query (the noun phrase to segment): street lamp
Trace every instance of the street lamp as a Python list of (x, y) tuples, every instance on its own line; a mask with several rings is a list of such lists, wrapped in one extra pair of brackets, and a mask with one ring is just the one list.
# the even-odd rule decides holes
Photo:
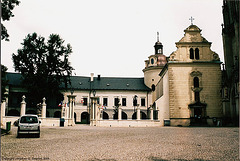
[(134, 113), (135, 111), (135, 106), (137, 106), (137, 97), (139, 96), (135, 95), (133, 99)]

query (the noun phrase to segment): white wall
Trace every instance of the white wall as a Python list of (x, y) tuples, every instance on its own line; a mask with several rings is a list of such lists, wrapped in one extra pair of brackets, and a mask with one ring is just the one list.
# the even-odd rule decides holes
[(158, 118), (159, 116), (160, 123), (162, 127), (164, 124), (164, 119), (169, 119), (169, 85), (168, 72), (167, 70), (165, 74), (160, 81), (163, 81), (163, 93), (162, 97), (159, 98), (156, 102), (156, 107), (159, 111)]

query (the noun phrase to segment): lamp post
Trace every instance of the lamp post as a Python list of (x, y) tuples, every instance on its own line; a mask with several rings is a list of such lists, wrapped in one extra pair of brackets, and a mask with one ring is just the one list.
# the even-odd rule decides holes
[(134, 113), (135, 111), (135, 106), (137, 106), (137, 97), (139, 96), (135, 95), (133, 99)]

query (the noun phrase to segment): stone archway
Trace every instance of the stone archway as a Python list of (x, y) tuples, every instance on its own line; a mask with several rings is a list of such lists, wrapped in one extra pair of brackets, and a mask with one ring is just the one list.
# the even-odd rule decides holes
[(136, 120), (137, 118), (137, 112), (134, 112), (132, 116), (132, 120)]
[(87, 112), (82, 112), (81, 115), (81, 124), (89, 124), (89, 113)]
[[(147, 119), (147, 116), (144, 112), (140, 111), (140, 119)], [(132, 119), (135, 120), (137, 119), (137, 112), (134, 112), (132, 116)]]
[(126, 113), (122, 111), (122, 118), (123, 120), (127, 120), (127, 114)]
[(76, 120), (77, 116), (75, 112), (74, 113), (74, 121), (76, 124)]
[(60, 111), (56, 111), (55, 113), (54, 111), (54, 118), (61, 118), (61, 112)]
[(32, 114), (36, 115), (37, 114), (36, 111), (32, 110), (28, 110), (27, 112), (26, 110), (26, 114)]
[(143, 119), (147, 119), (147, 115), (143, 112), (141, 110), (140, 114), (140, 118)]
[(101, 118), (108, 120), (109, 119), (109, 115), (107, 113), (103, 111), (103, 117)]
[(9, 109), (7, 116), (20, 116), (20, 112), (14, 109), (10, 110)]

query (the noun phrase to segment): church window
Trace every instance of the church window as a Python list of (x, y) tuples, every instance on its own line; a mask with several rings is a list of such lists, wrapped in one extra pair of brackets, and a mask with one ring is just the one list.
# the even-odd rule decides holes
[(195, 96), (195, 100), (196, 102), (200, 102), (200, 93), (199, 92), (195, 92), (194, 94)]
[(162, 49), (158, 49), (158, 54), (161, 54), (162, 53)]
[(155, 86), (156, 85), (152, 84), (152, 91), (155, 91)]
[(198, 77), (194, 77), (194, 88), (199, 88), (199, 78)]
[(103, 98), (103, 106), (108, 106), (108, 98)]
[(126, 106), (126, 98), (122, 98), (122, 106)]
[(195, 59), (198, 60), (199, 58), (199, 49), (197, 47), (195, 50)]
[(190, 48), (190, 59), (194, 59), (194, 52), (193, 48)]
[(151, 60), (151, 64), (154, 64), (154, 59), (152, 58)]

